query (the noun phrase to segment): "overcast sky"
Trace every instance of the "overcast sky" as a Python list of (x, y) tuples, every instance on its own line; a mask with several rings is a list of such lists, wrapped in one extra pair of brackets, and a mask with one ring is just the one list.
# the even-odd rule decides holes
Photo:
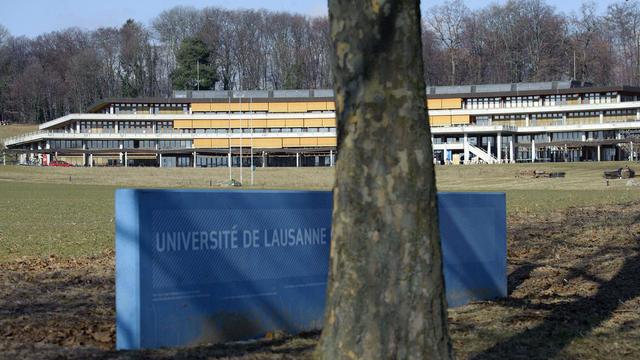
[[(33, 37), (43, 33), (63, 29), (69, 27), (77, 27), (88, 30), (108, 26), (121, 26), (129, 17), (149, 25), (150, 20), (162, 11), (178, 5), (191, 6), (198, 8), (209, 6), (216, 6), (228, 8), (264, 8), (275, 11), (286, 11), (315, 16), (327, 14), (327, 0), (182, 0), (178, 1), (174, 0), (0, 0), (0, 24), (4, 25), (14, 36), (23, 35)], [(568, 13), (579, 10), (582, 0), (547, 0), (547, 3), (553, 5), (560, 11)], [(494, 3), (504, 3), (504, 0), (476, 0), (465, 1), (470, 8), (475, 9)], [(596, 2), (600, 11), (604, 11), (607, 5), (622, 0), (601, 0)], [(422, 0), (423, 9), (443, 3), (443, 0)]]

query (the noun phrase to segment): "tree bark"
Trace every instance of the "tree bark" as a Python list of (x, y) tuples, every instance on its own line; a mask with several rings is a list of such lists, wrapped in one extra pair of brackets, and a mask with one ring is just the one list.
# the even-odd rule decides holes
[(447, 316), (437, 215), (436, 192), (429, 127), (426, 120), (425, 93), (421, 47), (419, 2), (415, 0), (383, 1), (329, 0), (329, 14), (334, 51), (332, 60), (337, 114), (338, 158), (336, 170), (330, 273), (324, 328), (315, 356), (322, 359), (447, 359), (452, 357), (447, 327)]

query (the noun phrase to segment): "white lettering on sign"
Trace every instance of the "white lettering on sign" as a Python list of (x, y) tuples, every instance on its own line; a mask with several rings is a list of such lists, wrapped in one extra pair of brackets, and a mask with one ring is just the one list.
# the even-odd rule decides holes
[(222, 250), (258, 248), (327, 245), (329, 233), (327, 228), (290, 228), (261, 230), (248, 230), (238, 231), (235, 226), (230, 230), (226, 230), (175, 232), (154, 232), (155, 246), (155, 251), (160, 252), (193, 251)]

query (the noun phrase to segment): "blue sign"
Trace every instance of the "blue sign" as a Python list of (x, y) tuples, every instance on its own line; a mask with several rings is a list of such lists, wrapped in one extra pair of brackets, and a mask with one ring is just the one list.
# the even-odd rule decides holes
[[(331, 192), (285, 191), (116, 190), (116, 329), (118, 350), (192, 345), (255, 338), (272, 331), (291, 333), (320, 329), (322, 325), (328, 269), (331, 226), (332, 199)], [(506, 296), (506, 219), (504, 194), (458, 193), (441, 193), (439, 197), (440, 221), (447, 297), (450, 305), (457, 306), (472, 300)]]

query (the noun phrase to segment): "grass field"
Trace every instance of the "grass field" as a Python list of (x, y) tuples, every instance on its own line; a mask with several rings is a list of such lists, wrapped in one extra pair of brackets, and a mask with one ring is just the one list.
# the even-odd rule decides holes
[[(479, 302), (449, 310), (449, 328), (456, 357), (480, 359), (528, 358), (584, 358), (589, 359), (640, 358), (640, 287), (640, 187), (627, 185), (628, 180), (603, 180), (601, 171), (627, 165), (640, 171), (640, 165), (628, 163), (581, 163), (577, 164), (527, 164), (492, 166), (437, 167), (437, 184), (440, 191), (502, 191), (507, 193), (509, 297), (495, 301)], [(230, 179), (227, 169), (88, 168), (47, 168), (0, 166), (0, 346), (10, 358), (208, 358), (227, 357), (245, 359), (311, 358), (319, 334), (238, 344), (227, 344), (186, 349), (125, 353), (114, 351), (114, 190), (120, 187), (247, 189), (252, 187), (232, 188), (220, 186)], [(255, 171), (255, 189), (306, 189), (331, 190), (335, 172), (330, 168), (266, 168)], [(518, 175), (523, 171), (534, 169), (567, 172), (565, 178), (527, 178)], [(243, 181), (248, 184), (250, 173), (245, 171)], [(233, 169), (232, 178), (239, 179), (238, 169)]]
[[(0, 204), (3, 214), (0, 218), (0, 262), (22, 256), (67, 256), (94, 255), (113, 248), (114, 235), (114, 190), (119, 187), (189, 188), (220, 188), (229, 178), (229, 169), (153, 168), (72, 168), (0, 166)], [(534, 167), (540, 169), (568, 172), (566, 178), (525, 178), (516, 176), (522, 171), (533, 168), (530, 164), (494, 166), (437, 167), (437, 185), (440, 191), (504, 191), (507, 195), (509, 214), (522, 213), (538, 214), (575, 206), (617, 204), (640, 200), (640, 188), (626, 186), (627, 180), (611, 180), (608, 187), (602, 177), (602, 170), (623, 166), (627, 163), (584, 163), (580, 164), (553, 164)], [(334, 168), (258, 168), (255, 173), (255, 186), (241, 188), (274, 189), (301, 189), (330, 190), (333, 184)], [(248, 183), (250, 173), (246, 168), (243, 175), (244, 184)], [(240, 179), (239, 169), (234, 168), (232, 174), (235, 179)]]

